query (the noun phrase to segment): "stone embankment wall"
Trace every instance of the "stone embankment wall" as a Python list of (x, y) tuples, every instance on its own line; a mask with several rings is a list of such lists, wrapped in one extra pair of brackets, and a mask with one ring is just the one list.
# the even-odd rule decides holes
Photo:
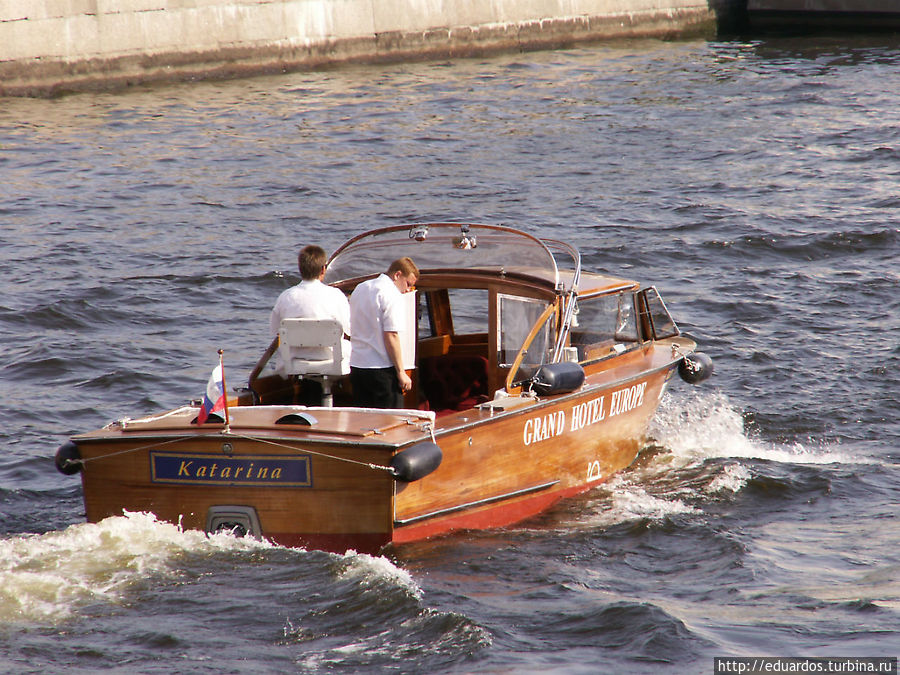
[(202, 79), (313, 68), (327, 64), (473, 55), (486, 52), (531, 49), (625, 36), (676, 36), (714, 30), (718, 14), (738, 0), (0, 0), (0, 95), (51, 95), (63, 92), (116, 87), (152, 81)]

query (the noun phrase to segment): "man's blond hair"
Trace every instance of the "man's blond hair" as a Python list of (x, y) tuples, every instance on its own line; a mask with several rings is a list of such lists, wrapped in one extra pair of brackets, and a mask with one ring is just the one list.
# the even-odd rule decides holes
[(393, 276), (395, 272), (400, 271), (407, 277), (411, 275), (415, 276), (418, 280), (419, 274), (419, 269), (410, 257), (402, 257), (392, 262), (387, 271), (387, 276)]

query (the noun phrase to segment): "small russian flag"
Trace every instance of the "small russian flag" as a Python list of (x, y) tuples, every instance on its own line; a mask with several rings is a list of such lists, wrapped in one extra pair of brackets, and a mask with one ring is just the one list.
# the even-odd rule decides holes
[(211, 413), (225, 409), (226, 403), (223, 369), (221, 362), (212, 372), (211, 376), (208, 382), (202, 405), (198, 415), (197, 421), (198, 425), (202, 425), (207, 419)]

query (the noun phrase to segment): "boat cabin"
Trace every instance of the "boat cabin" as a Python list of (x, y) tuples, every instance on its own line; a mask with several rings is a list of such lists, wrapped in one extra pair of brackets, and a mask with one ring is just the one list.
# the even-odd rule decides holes
[[(580, 253), (570, 246), (499, 226), (443, 223), (383, 228), (352, 239), (334, 253), (327, 267), (325, 281), (349, 295), (358, 284), (385, 271), (392, 260), (408, 255), (421, 270), (415, 291), (408, 293), (411, 331), (404, 346), (404, 359), (415, 384), (405, 400), (407, 408), (430, 410), (439, 416), (471, 408), (493, 399), (496, 393), (516, 394), (530, 390), (536, 375), (543, 365), (562, 362), (577, 363), (586, 371), (603, 370), (605, 361), (641, 348), (652, 340), (677, 335), (678, 330), (654, 288), (640, 290), (636, 282), (599, 274), (581, 272)], [(320, 403), (303, 399), (303, 372), (286, 379), (280, 376), (250, 377), (255, 402), (267, 404)], [(351, 406), (353, 401), (348, 377), (332, 376), (326, 389), (335, 406)], [(259, 363), (253, 374), (262, 371)]]

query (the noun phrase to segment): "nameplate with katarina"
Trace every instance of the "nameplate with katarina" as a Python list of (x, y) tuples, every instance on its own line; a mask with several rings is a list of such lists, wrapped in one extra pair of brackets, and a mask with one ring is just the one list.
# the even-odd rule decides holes
[(312, 480), (309, 456), (246, 456), (236, 457), (219, 454), (191, 454), (151, 451), (150, 456), (151, 481), (157, 483), (229, 486), (264, 487), (312, 487)]

